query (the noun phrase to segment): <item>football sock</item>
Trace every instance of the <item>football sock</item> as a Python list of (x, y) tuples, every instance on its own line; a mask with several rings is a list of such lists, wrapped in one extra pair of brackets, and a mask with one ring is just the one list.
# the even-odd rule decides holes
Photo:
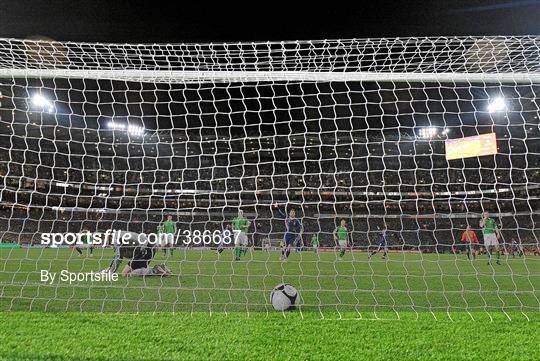
[(345, 253), (345, 249), (342, 249), (339, 255), (339, 257), (343, 257)]
[(77, 247), (75, 249), (79, 254), (80, 255), (84, 254), (83, 253), (81, 249)]

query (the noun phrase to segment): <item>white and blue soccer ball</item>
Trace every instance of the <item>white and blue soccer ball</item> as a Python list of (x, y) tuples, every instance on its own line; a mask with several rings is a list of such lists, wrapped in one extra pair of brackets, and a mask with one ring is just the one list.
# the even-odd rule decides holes
[(271, 291), (270, 301), (274, 309), (278, 311), (284, 311), (292, 309), (299, 303), (299, 294), (297, 290), (292, 286), (284, 283), (277, 286)]

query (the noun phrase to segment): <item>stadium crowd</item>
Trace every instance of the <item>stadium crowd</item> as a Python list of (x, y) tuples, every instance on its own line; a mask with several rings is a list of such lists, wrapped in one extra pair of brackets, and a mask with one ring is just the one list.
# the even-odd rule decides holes
[(41, 232), (76, 232), (84, 228), (97, 231), (111, 228), (153, 233), (167, 213), (175, 216), (180, 228), (220, 230), (240, 206), (253, 221), (251, 236), (253, 244), (260, 246), (265, 238), (277, 239), (283, 231), (283, 224), (272, 216), (271, 205), (275, 203), (297, 208), (304, 223), (306, 235), (320, 233), (321, 246), (333, 246), (331, 234), (338, 219), (344, 218), (351, 224), (353, 245), (366, 248), (386, 223), (394, 247), (405, 249), (449, 249), (459, 241), (459, 234), (468, 226), (477, 227), (479, 214), (486, 210), (498, 215), (505, 243), (517, 240), (527, 247), (536, 247), (539, 241), (540, 170), (533, 165), (538, 156), (533, 145), (521, 141), (509, 146), (500, 155), (449, 162), (444, 158), (444, 142), (373, 140), (350, 134), (330, 137), (298, 135), (256, 139), (201, 139), (167, 143), (164, 138), (153, 144), (101, 142), (90, 151), (90, 144), (70, 141), (75, 136), (70, 129), (69, 135), (60, 133), (55, 142), (9, 137), (9, 150), (0, 153), (0, 183), (3, 187), (0, 214), (0, 235), (4, 242), (35, 243)]

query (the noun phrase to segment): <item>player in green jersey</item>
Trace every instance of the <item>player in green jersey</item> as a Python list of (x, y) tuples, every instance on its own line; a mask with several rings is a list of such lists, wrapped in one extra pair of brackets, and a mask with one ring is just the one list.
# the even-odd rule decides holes
[(243, 211), (239, 209), (237, 217), (232, 220), (231, 224), (234, 235), (234, 243), (235, 247), (234, 250), (234, 254), (235, 260), (240, 260), (241, 256), (246, 254), (247, 250), (248, 241), (247, 232), (250, 226), (250, 222), (243, 216)]
[(339, 226), (333, 231), (334, 240), (338, 246), (340, 250), (339, 257), (340, 261), (342, 259), (345, 253), (348, 242), (348, 231), (345, 219), (342, 219)]
[(483, 217), (480, 222), (480, 226), (482, 229), (484, 241), (484, 245), (486, 249), (488, 256), (488, 265), (491, 265), (492, 255), (493, 250), (497, 251), (496, 252), (497, 258), (496, 264), (500, 265), (500, 251), (499, 247), (500, 231), (494, 219), (490, 218), (488, 212), (484, 212)]
[(311, 238), (310, 240), (311, 246), (314, 252), (317, 253), (318, 251), (319, 243), (319, 239), (318, 234), (314, 233)]
[(173, 220), (172, 215), (168, 215), (166, 221), (162, 224), (160, 228), (158, 228), (158, 232), (164, 235), (165, 239), (165, 243), (163, 246), (163, 252), (166, 256), (168, 249), (171, 256), (173, 255), (174, 245), (175, 236), (177, 231), (176, 224)]

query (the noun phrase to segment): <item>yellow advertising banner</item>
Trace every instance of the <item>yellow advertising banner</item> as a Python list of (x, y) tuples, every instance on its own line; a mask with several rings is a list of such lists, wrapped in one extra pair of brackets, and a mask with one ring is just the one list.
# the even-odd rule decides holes
[(445, 141), (446, 155), (446, 159), (450, 160), (480, 156), (497, 154), (497, 148), (496, 133), (489, 133), (480, 135), (455, 139), (449, 139)]

